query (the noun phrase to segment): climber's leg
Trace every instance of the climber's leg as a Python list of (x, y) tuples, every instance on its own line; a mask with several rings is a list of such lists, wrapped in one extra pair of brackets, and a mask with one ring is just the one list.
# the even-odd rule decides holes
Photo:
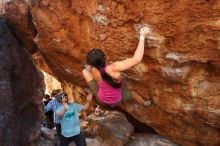
[(130, 91), (127, 89), (125, 83), (126, 85), (126, 80), (124, 80), (122, 87), (122, 98), (123, 96), (122, 102), (125, 102), (132, 99), (138, 103), (145, 106), (149, 106), (153, 104), (151, 103), (153, 103), (151, 99), (148, 98), (146, 101), (139, 95), (138, 96), (137, 92), (133, 91)]
[(98, 86), (95, 80), (94, 79), (92, 80), (88, 82), (87, 82), (90, 89), (95, 97), (97, 98), (98, 94)]
[(145, 102), (143, 98), (139, 95), (138, 96), (137, 92), (133, 91), (131, 91), (133, 99), (134, 99), (137, 103), (142, 104), (144, 105), (144, 101)]
[(84, 78), (85, 78), (85, 79), (87, 83), (95, 78), (93, 76), (91, 72), (92, 71), (86, 70), (88, 69), (83, 69), (82, 73)]
[(132, 99), (132, 92), (127, 89), (123, 83), (122, 90), (122, 102), (124, 102), (128, 101)]
[(145, 100), (138, 94), (136, 94), (138, 93), (134, 91), (130, 91), (132, 92), (132, 96), (133, 98), (136, 102), (145, 106), (151, 106), (153, 104), (153, 100), (150, 98), (149, 98), (146, 100)]

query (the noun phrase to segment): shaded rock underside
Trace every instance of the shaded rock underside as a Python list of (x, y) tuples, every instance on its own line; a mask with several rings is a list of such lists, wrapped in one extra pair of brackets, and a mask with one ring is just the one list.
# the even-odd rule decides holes
[(21, 145), (25, 146), (27, 145), (31, 145), (34, 140), (36, 140), (40, 133), (39, 127), (41, 116), (42, 107), (41, 102), (41, 98), (44, 94), (42, 81), (43, 79), (39, 72), (32, 61), (30, 54), (20, 46), (8, 27), (4, 21), (0, 20), (0, 84), (0, 107), (1, 111), (0, 114), (0, 145), (9, 146)]

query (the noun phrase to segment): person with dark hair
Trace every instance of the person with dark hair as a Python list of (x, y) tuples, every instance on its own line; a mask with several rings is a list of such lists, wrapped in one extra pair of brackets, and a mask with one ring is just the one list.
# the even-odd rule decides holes
[(112, 64), (106, 64), (106, 57), (104, 52), (100, 49), (91, 49), (87, 55), (87, 64), (85, 64), (82, 73), (85, 79), (96, 98), (97, 102), (103, 105), (107, 105), (113, 107), (118, 104), (127, 100), (129, 100), (132, 98), (137, 102), (145, 106), (149, 106), (152, 105), (152, 99), (147, 98), (149, 99), (147, 101), (143, 100), (137, 93), (133, 91), (131, 92), (126, 89), (124, 85), (124, 82), (122, 78), (122, 72), (130, 69), (139, 63), (140, 63), (143, 57), (144, 53), (144, 46), (145, 38), (149, 32), (149, 29), (145, 27), (141, 29), (140, 33), (140, 37), (139, 41), (138, 46), (133, 56), (133, 57), (120, 61), (113, 62)]
[(51, 97), (55, 98), (56, 95), (61, 92), (61, 89), (56, 89), (52, 91), (51, 96)]
[(45, 107), (52, 99), (50, 97), (50, 95), (46, 94), (45, 95), (43, 100)]
[[(57, 99), (55, 98), (49, 102), (44, 108), (44, 113), (46, 113), (51, 110), (53, 111), (53, 119), (56, 129), (58, 137), (60, 137), (61, 131), (61, 129), (60, 118), (57, 116), (56, 111), (58, 108), (59, 107), (61, 106), (61, 103), (57, 101)], [(59, 89), (55, 90), (53, 90), (51, 94), (51, 97), (55, 97), (57, 94), (61, 92), (61, 90)]]
[(75, 102), (73, 103), (68, 102), (68, 97), (66, 93), (61, 93), (57, 95), (56, 98), (61, 104), (62, 105), (58, 108), (56, 112), (59, 117), (61, 118), (60, 123), (61, 121), (61, 129), (60, 144), (58, 145), (63, 146), (68, 146), (71, 141), (74, 141), (77, 146), (86, 146), (86, 143), (84, 134), (81, 132), (80, 127), (79, 112), (83, 111), (81, 110), (86, 110), (89, 108), (90, 102), (92, 99), (92, 93), (88, 94), (87, 98), (87, 102), (84, 106)]
[[(52, 129), (54, 126), (53, 117), (53, 113), (52, 109), (50, 110), (45, 113), (45, 117), (46, 123), (47, 128)], [(43, 100), (44, 106), (48, 106), (47, 105), (52, 99), (51, 100), (50, 95), (46, 94)]]

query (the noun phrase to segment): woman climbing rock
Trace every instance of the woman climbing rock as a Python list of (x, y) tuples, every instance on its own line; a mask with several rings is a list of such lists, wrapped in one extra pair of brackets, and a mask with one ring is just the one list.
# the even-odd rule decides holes
[(113, 107), (127, 100), (129, 100), (133, 98), (136, 102), (145, 106), (149, 106), (152, 104), (152, 100), (149, 99), (146, 101), (134, 91), (129, 91), (125, 88), (124, 83), (124, 81), (122, 77), (122, 72), (130, 69), (139, 63), (140, 63), (143, 57), (144, 53), (144, 42), (146, 37), (149, 32), (149, 29), (145, 27), (141, 29), (140, 33), (140, 37), (139, 41), (138, 46), (133, 56), (133, 57), (125, 59), (125, 60), (113, 62), (112, 64), (106, 64), (106, 57), (104, 53), (101, 49), (92, 49), (87, 55), (87, 64), (85, 64), (82, 73), (85, 79), (96, 98), (97, 102), (101, 104), (111, 106)]

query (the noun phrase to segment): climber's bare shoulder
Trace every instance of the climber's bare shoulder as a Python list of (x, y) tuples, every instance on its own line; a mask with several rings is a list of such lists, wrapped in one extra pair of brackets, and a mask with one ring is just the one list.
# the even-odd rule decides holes
[(113, 64), (108, 65), (107, 69), (106, 70), (106, 71), (112, 78), (116, 80), (120, 80), (121, 78), (121, 72), (119, 71), (114, 71), (112, 65)]
[(116, 72), (120, 72), (125, 71), (131, 68), (137, 64), (138, 62), (135, 58), (131, 57), (133, 58), (129, 58), (121, 61), (117, 61), (112, 63), (110, 68), (111, 68), (112, 71)]

